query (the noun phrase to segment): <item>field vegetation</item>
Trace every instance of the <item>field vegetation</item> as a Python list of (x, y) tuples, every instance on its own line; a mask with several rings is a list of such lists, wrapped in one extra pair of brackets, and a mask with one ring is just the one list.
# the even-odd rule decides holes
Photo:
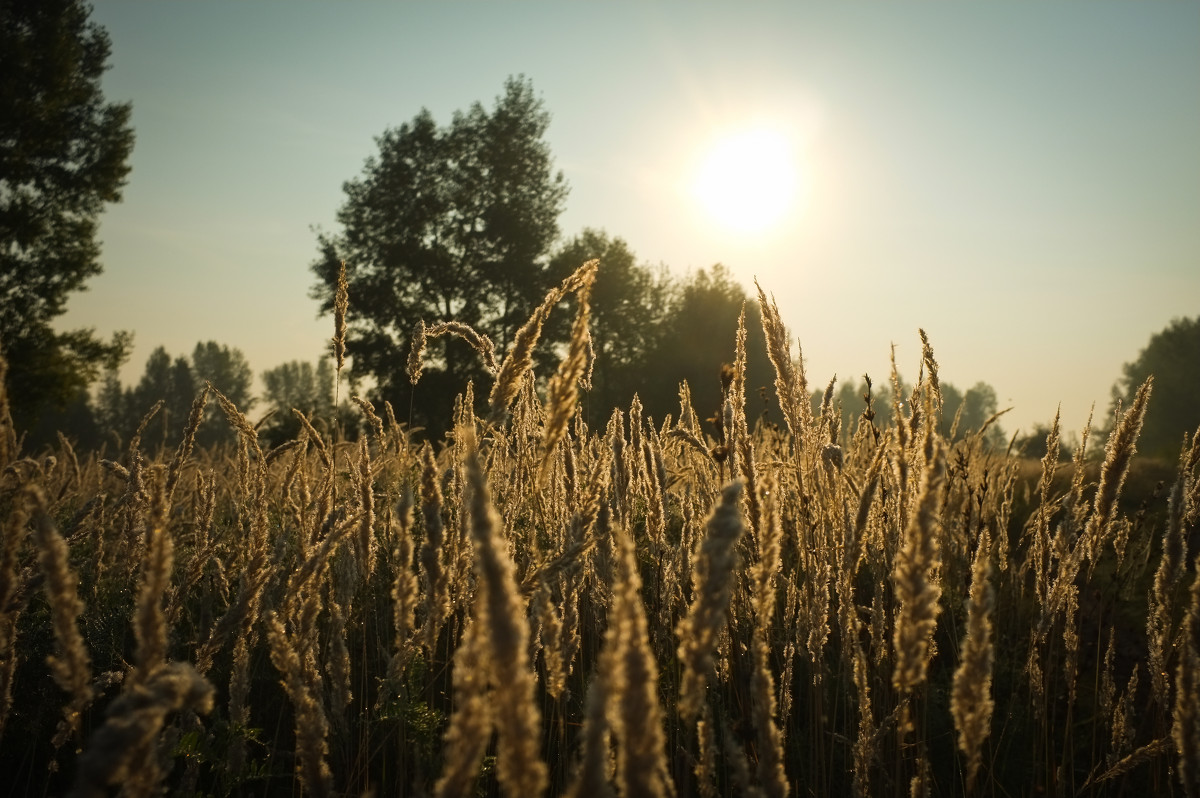
[[(772, 298), (760, 289), (757, 306), (778, 398), (767, 414), (747, 410), (745, 321), (729, 331), (733, 362), (719, 374), (723, 411), (706, 424), (681, 384), (677, 415), (651, 419), (637, 400), (592, 429), (579, 409), (589, 383), (589, 301), (597, 269), (591, 261), (553, 289), (503, 352), (465, 325), (431, 325), (423, 335), (452, 335), (472, 346), (491, 384), (463, 384), (444, 440), (424, 440), (385, 407), (357, 398), (361, 435), (297, 418), (296, 435), (270, 447), (239, 407), (209, 385), (198, 392), (183, 436), (164, 447), (143, 444), (153, 408), (114, 460), (76, 454), (65, 437), (46, 453), (24, 454), (9, 420), (0, 432), (0, 781), (15, 794), (239, 795), (778, 796), (788, 795), (1200, 795), (1200, 589), (1194, 552), (1200, 511), (1200, 436), (1193, 435), (1133, 507), (1121, 500), (1153, 386), (1147, 378), (1101, 440), (1086, 428), (1069, 459), (1059, 462), (1059, 421), (1050, 422), (1042, 461), (1024, 459), (982, 429), (944, 434), (939, 367), (925, 333), (917, 383), (906, 389), (894, 369), (886, 414), (868, 389), (846, 430), (831, 385), (817, 409)], [(536, 374), (533, 353), (550, 313), (574, 315), (554, 373)], [(214, 407), (237, 436), (235, 445), (196, 446), (195, 431)], [(425, 364), (419, 337), (404, 378), (416, 384)]]

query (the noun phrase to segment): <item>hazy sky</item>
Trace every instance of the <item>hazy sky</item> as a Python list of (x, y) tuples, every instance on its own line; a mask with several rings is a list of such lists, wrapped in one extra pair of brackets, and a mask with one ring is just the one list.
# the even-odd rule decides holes
[[(721, 261), (752, 291), (754, 276), (775, 296), (788, 326), (802, 344), (810, 382), (823, 384), (832, 376), (885, 378), (892, 342), (903, 372), (914, 377), (925, 327), (946, 380), (964, 389), (982, 379), (996, 387), (1010, 430), (1050, 419), (1061, 401), (1065, 423), (1080, 427), (1093, 400), (1102, 415), (1120, 368), (1174, 317), (1200, 315), (1200, 3), (900, 4), (491, 3), (152, 3), (99, 0), (92, 15), (112, 36), (112, 67), (103, 84), (109, 100), (132, 101), (136, 141), (125, 198), (102, 218), (104, 274), (71, 300), (63, 325), (135, 330), (136, 347), (122, 377), (134, 382), (154, 346), (185, 355), (202, 339), (239, 347), (257, 373), (286, 361), (321, 357), (333, 325), (308, 297), (317, 228), (333, 231), (343, 182), (359, 175), (378, 135), (428, 108), (440, 124), (478, 100), (489, 108), (509, 75), (526, 74), (553, 117), (546, 139), (572, 190), (559, 226), (566, 237), (593, 226), (625, 239), (640, 259), (682, 274)], [(766, 125), (789, 136), (800, 173), (800, 199), (776, 227), (752, 235), (724, 229), (690, 192), (704, 155), (716, 142), (751, 125)]]

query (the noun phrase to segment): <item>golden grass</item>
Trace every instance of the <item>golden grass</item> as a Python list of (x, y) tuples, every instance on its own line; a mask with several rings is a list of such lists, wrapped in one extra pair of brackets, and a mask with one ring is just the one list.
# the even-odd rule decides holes
[[(1200, 579), (1191, 543), (1200, 515), (1200, 435), (1186, 441), (1168, 490), (1131, 509), (1125, 501), (1149, 382), (1114, 426), (1099, 464), (1087, 454), (1088, 428), (1071, 462), (1025, 462), (989, 448), (977, 433), (947, 441), (935, 432), (941, 411), (938, 364), (923, 332), (919, 381), (908, 397), (895, 392), (894, 424), (879, 429), (868, 406), (854, 428), (842, 430), (831, 384), (817, 413), (774, 301), (757, 289), (784, 427), (746, 422), (744, 320), (732, 331), (719, 430), (707, 435), (683, 385), (678, 420), (649, 418), (637, 401), (592, 431), (578, 412), (590, 357), (589, 300), (597, 265), (590, 262), (550, 292), (501, 359), (485, 338), (454, 322), (419, 328), (407, 369), (415, 382), (428, 336), (456, 335), (469, 341), (491, 374), (489, 419), (474, 417), (474, 385), (464, 385), (446, 441), (416, 441), (393, 417), (360, 399), (361, 429), (326, 435), (302, 417), (298, 439), (266, 451), (246, 415), (210, 386), (198, 393), (185, 434), (170, 451), (147, 452), (138, 433), (113, 461), (76, 453), (64, 439), (49, 453), (24, 458), (0, 401), (0, 781), (18, 791), (102, 795), (119, 783), (127, 793), (598, 796), (660, 795), (1139, 794), (1148, 790), (1193, 796), (1200, 767)], [(554, 375), (534, 375), (532, 354), (548, 317), (570, 293), (577, 297), (571, 338)], [(209, 400), (219, 404), (238, 441), (223, 451), (195, 449), (194, 432)], [(336, 314), (335, 337), (344, 336), (349, 306)], [(1057, 453), (1057, 418), (1047, 448)]]

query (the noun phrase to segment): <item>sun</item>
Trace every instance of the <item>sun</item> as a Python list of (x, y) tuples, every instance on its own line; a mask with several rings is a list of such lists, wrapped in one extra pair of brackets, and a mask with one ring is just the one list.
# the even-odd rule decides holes
[(702, 159), (693, 187), (694, 196), (712, 219), (736, 232), (745, 233), (762, 232), (776, 225), (785, 218), (795, 205), (799, 182), (794, 143), (781, 131), (767, 127), (754, 127), (737, 132), (719, 140)]

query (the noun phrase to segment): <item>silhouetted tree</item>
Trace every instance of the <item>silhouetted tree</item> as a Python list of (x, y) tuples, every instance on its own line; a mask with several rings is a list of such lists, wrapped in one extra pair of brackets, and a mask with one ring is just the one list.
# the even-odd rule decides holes
[[(735, 356), (737, 320), (745, 304), (747, 336), (747, 414), (752, 425), (758, 415), (753, 410), (760, 387), (767, 389), (768, 403), (773, 407), (774, 373), (767, 355), (758, 303), (748, 300), (745, 290), (722, 264), (716, 264), (708, 269), (695, 272), (669, 291), (667, 309), (661, 322), (662, 330), (647, 358), (647, 364), (636, 387), (647, 414), (660, 421), (667, 413), (678, 416), (678, 385), (687, 380), (692, 395), (694, 408), (702, 419), (720, 412), (722, 397), (721, 368), (723, 364), (733, 362)], [(774, 421), (781, 420), (777, 410)]]
[(1110, 422), (1115, 417), (1116, 402), (1127, 408), (1138, 388), (1149, 376), (1154, 375), (1154, 384), (1137, 447), (1140, 452), (1154, 456), (1169, 458), (1177, 457), (1185, 432), (1195, 432), (1200, 423), (1200, 317), (1175, 319), (1164, 329), (1153, 336), (1134, 362), (1124, 364), (1121, 375), (1112, 388), (1113, 406), (1109, 414)]
[[(941, 387), (943, 406), (939, 429), (942, 434), (949, 437), (957, 416), (956, 438), (961, 438), (980, 429), (999, 410), (996, 390), (990, 384), (980, 381), (963, 393), (951, 383), (942, 380)], [(1000, 445), (1006, 440), (1002, 427), (994, 421), (984, 432), (985, 438), (994, 445)]]
[(510, 77), (490, 113), (477, 103), (465, 113), (456, 113), (448, 127), (438, 127), (428, 110), (377, 138), (378, 155), (368, 158), (362, 176), (343, 184), (347, 199), (336, 215), (343, 232), (319, 237), (320, 257), (312, 266), (319, 280), (312, 293), (324, 313), (331, 312), (340, 261), (346, 263), (350, 305), (347, 349), (355, 375), (373, 377), (379, 398), (390, 400), (397, 409), (413, 407), (414, 421), (441, 430), (448, 422), (454, 394), (463, 390), (469, 378), (481, 383), (476, 397), (486, 397), (488, 383), (477, 356), (459, 338), (435, 338), (426, 354), (426, 372), (413, 393), (403, 366), (416, 322), (463, 321), (491, 338), (501, 353), (555, 280), (547, 261), (567, 191), (562, 174), (554, 172), (549, 148), (542, 139), (550, 119), (528, 80)]
[[(192, 352), (191, 367), (196, 392), (208, 382), (233, 402), (242, 413), (248, 413), (255, 403), (253, 395), (253, 372), (243, 353), (238, 349), (208, 341), (198, 343)], [(204, 421), (197, 435), (197, 444), (210, 445), (223, 441), (233, 441), (234, 434), (217, 402), (213, 401), (206, 406)]]
[(7, 385), (15, 424), (21, 430), (32, 426), (41, 412), (68, 404), (107, 367), (116, 367), (127, 355), (130, 337), (120, 332), (107, 343), (95, 337), (93, 330), (55, 331), (50, 322), (64, 312), (68, 295), (84, 288), (85, 280), (101, 272), (96, 234), (99, 215), (106, 204), (120, 200), (134, 138), (129, 122), (131, 105), (104, 103), (100, 82), (111, 51), (106, 31), (88, 20), (90, 9), (77, 0), (5, 0), (0, 3), (0, 347), (8, 361)]
[[(591, 390), (584, 402), (594, 420), (606, 420), (614, 407), (628, 407), (635, 392), (642, 388), (648, 376), (649, 358), (667, 331), (671, 284), (664, 270), (655, 271), (638, 263), (625, 241), (594, 229), (585, 229), (582, 233), (566, 242), (551, 259), (551, 271), (563, 277), (591, 258), (599, 259), (600, 265), (592, 291), (590, 326), (594, 358)], [(555, 318), (560, 327), (571, 323), (571, 314), (560, 314)]]
[(158, 401), (164, 402), (162, 408), (146, 429), (144, 441), (149, 446), (172, 446), (180, 439), (196, 390), (196, 386), (188, 360), (181, 357), (173, 359), (164, 347), (160, 346), (151, 352), (138, 383), (131, 389), (122, 388), (115, 369), (108, 371), (97, 397), (96, 415), (110, 435), (115, 434), (114, 445), (124, 447), (143, 418)]
[[(115, 433), (119, 442), (125, 445), (147, 412), (160, 400), (165, 404), (146, 429), (143, 440), (147, 446), (174, 447), (181, 438), (194, 400), (208, 380), (245, 413), (255, 404), (252, 392), (253, 372), (240, 350), (210, 341), (196, 344), (190, 361), (184, 357), (172, 358), (164, 346), (157, 347), (150, 355), (138, 384), (131, 389), (122, 389), (114, 370), (107, 374), (97, 398), (97, 415), (110, 434)], [(234, 433), (216, 401), (210, 399), (196, 437), (196, 445), (205, 446), (234, 440)]]
[[(1047, 441), (1051, 427), (1049, 423), (1036, 423), (1030, 432), (1017, 437), (1015, 441), (1015, 451), (1019, 451), (1024, 457), (1036, 459), (1043, 459), (1048, 452)], [(1061, 461), (1067, 448), (1064, 444), (1064, 431), (1060, 429), (1057, 459)]]
[(333, 418), (334, 386), (334, 371), (329, 358), (321, 358), (314, 367), (312, 363), (297, 361), (288, 362), (263, 372), (262, 377), (265, 390), (264, 399), (270, 415), (261, 427), (262, 435), (270, 445), (275, 446), (298, 435), (302, 424), (291, 410), (301, 410), (317, 428), (330, 423)]
[[(839, 382), (835, 392), (834, 401), (840, 411), (842, 440), (848, 442), (855, 432), (862, 420), (867, 407), (866, 397), (867, 385), (865, 378), (860, 378), (857, 382), (849, 380)], [(870, 388), (872, 417), (871, 421), (878, 430), (884, 430), (890, 425), (893, 414), (891, 385), (889, 381), (881, 379), (872, 379)], [(812, 401), (814, 413), (818, 411), (823, 397), (824, 388), (812, 392)]]

